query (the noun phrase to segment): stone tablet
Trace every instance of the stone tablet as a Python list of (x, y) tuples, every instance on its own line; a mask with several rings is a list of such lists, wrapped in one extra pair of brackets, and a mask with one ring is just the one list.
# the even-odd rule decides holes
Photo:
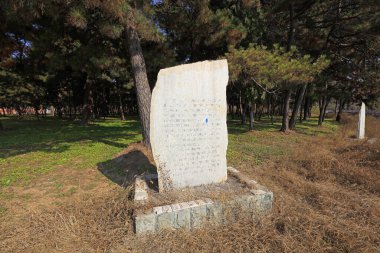
[(150, 119), (150, 136), (153, 155), (158, 171), (159, 191), (163, 191), (207, 184), (223, 182), (227, 179), (227, 170), (226, 153), (228, 141), (226, 119), (227, 110), (226, 95), (226, 88), (228, 81), (228, 65), (226, 60), (218, 60), (187, 64), (160, 70), (152, 96)]
[(365, 137), (365, 118), (366, 116), (365, 103), (362, 102), (361, 107), (359, 114), (358, 125), (357, 134), (357, 138), (360, 139), (364, 139)]

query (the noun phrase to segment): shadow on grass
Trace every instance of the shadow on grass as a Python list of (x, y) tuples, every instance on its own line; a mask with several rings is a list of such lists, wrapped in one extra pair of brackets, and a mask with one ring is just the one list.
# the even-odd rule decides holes
[[(252, 131), (277, 131), (281, 128), (279, 122), (275, 121), (273, 123), (268, 119), (262, 119), (262, 120), (254, 122), (254, 130)], [(248, 121), (246, 124), (241, 124), (241, 120), (228, 120), (228, 133), (231, 134), (243, 134), (249, 132), (249, 125)]]
[(118, 185), (123, 187), (127, 187), (133, 183), (135, 178), (140, 175), (145, 174), (151, 174), (156, 173), (156, 166), (152, 165), (148, 158), (144, 153), (139, 150), (133, 150), (129, 152), (118, 156), (119, 157), (102, 162), (97, 165), (99, 171), (110, 180)]
[(14, 156), (25, 154), (27, 153), (36, 151), (40, 151), (48, 153), (59, 153), (67, 151), (69, 149), (70, 145), (66, 144), (52, 143), (48, 144), (39, 144), (28, 146), (17, 146), (4, 148), (0, 148), (0, 159), (3, 159), (8, 158)]
[[(312, 118), (301, 122), (297, 121), (295, 131), (302, 134), (313, 136), (318, 135), (322, 135), (332, 133), (339, 124), (339, 123), (331, 119), (326, 119), (322, 126), (318, 126), (318, 118)], [(270, 119), (266, 118), (259, 121), (254, 121), (254, 127), (253, 131), (262, 132), (278, 132), (281, 127), (281, 118), (275, 116), (273, 124)], [(249, 123), (241, 124), (241, 120), (228, 120), (228, 130), (229, 134), (236, 135), (243, 134), (249, 132)]]
[(91, 141), (100, 142), (120, 148), (124, 148), (128, 145), (114, 141), (116, 139), (136, 138), (140, 133), (140, 123), (135, 120), (122, 121), (113, 119), (99, 120), (92, 122), (88, 125), (81, 125), (79, 121), (75, 121), (51, 118), (38, 119), (21, 119), (14, 117), (2, 118), (6, 130), (0, 136), (0, 159), (23, 154), (34, 151), (41, 151), (51, 153), (58, 153), (63, 152), (70, 148), (70, 143), (84, 141)]
[(301, 123), (296, 124), (296, 131), (299, 133), (306, 135), (313, 136), (324, 135), (329, 134), (335, 131), (339, 124), (339, 123), (333, 120), (329, 119), (325, 120), (322, 125), (323, 126), (318, 126), (318, 119), (316, 118), (312, 118), (310, 119)]

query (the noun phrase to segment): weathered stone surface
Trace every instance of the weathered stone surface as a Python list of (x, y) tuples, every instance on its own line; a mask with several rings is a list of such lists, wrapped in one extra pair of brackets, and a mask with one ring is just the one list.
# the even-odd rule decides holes
[(150, 213), (148, 214), (140, 214), (135, 217), (135, 228), (136, 234), (143, 234), (149, 232), (155, 232), (156, 226), (156, 214), (154, 213)]
[(148, 187), (146, 182), (144, 178), (138, 177), (137, 177), (135, 181), (135, 185), (134, 198), (135, 201), (141, 201), (146, 200), (148, 199), (148, 195), (147, 191)]
[[(135, 221), (136, 234), (143, 234), (149, 232), (157, 232), (163, 229), (193, 229), (202, 227), (208, 221), (218, 224), (227, 224), (233, 222), (242, 217), (248, 215), (255, 219), (263, 214), (270, 212), (272, 208), (273, 197), (273, 193), (262, 186), (255, 181), (255, 185), (260, 188), (251, 188), (250, 184), (246, 184), (249, 188), (249, 193), (239, 194), (225, 201), (218, 201), (208, 198), (162, 206), (157, 206), (152, 208), (149, 214), (136, 212)], [(244, 182), (254, 181), (245, 177)], [(240, 173), (236, 169), (235, 172)]]
[(172, 229), (176, 227), (175, 224), (176, 213), (171, 211), (167, 212), (165, 212), (158, 215), (157, 216), (157, 226), (159, 230), (164, 229)]
[(271, 192), (267, 192), (264, 197), (262, 202), (261, 203), (261, 212), (263, 213), (267, 213), (271, 211), (272, 209), (273, 197), (273, 193)]
[(254, 210), (259, 213), (266, 213), (271, 211), (272, 207), (273, 197), (273, 193), (268, 191), (256, 190), (255, 190), (250, 191), (254, 194), (254, 198), (253, 207)]
[(227, 224), (235, 221), (242, 215), (251, 215), (254, 219), (257, 214), (264, 214), (271, 211), (273, 198), (273, 193), (268, 191), (256, 190), (252, 190), (251, 194), (239, 195), (227, 202), (222, 203), (213, 201), (210, 199), (198, 200), (163, 206), (154, 207), (152, 213), (148, 214), (143, 214), (137, 215), (135, 219), (136, 233), (141, 234), (159, 231), (165, 229), (176, 229), (180, 228), (189, 230), (202, 227), (207, 220), (217, 224)]
[(182, 203), (181, 205), (180, 203), (180, 207), (178, 210), (174, 210), (176, 211), (176, 228), (189, 229), (191, 228), (191, 224), (190, 220), (191, 218), (189, 205), (185, 204), (187, 203)]
[(249, 210), (252, 206), (253, 201), (254, 203), (254, 197), (255, 196), (251, 195), (246, 194), (248, 195), (243, 195), (239, 197), (236, 198), (236, 202), (237, 206), (243, 209), (244, 210)]
[(210, 221), (217, 224), (223, 224), (224, 220), (223, 213), (223, 205), (219, 203), (215, 202), (208, 202), (206, 205), (207, 216), (209, 220)]
[(201, 227), (204, 222), (207, 218), (207, 213), (206, 204), (203, 200), (203, 203), (196, 203), (196, 205), (192, 206), (191, 209), (191, 228), (197, 228)]
[(155, 88), (152, 95), (150, 136), (153, 155), (158, 171), (159, 190), (164, 191), (186, 187), (221, 182), (227, 179), (226, 151), (228, 142), (226, 120), (227, 105), (226, 100), (226, 87), (228, 80), (228, 67), (226, 59), (216, 61), (206, 61), (197, 63), (182, 65), (171, 68), (160, 70)]
[(365, 124), (366, 110), (365, 105), (362, 101), (361, 108), (359, 114), (358, 127), (357, 134), (357, 138), (362, 139), (366, 138), (365, 137)]

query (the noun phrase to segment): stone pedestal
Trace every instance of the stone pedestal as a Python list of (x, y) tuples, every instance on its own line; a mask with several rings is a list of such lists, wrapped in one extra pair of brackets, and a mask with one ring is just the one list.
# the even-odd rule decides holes
[[(156, 206), (152, 208), (144, 208), (144, 204), (148, 205), (150, 198), (154, 198), (153, 194), (149, 194), (147, 186), (141, 183), (144, 180), (141, 178), (136, 181), (135, 188), (135, 202), (140, 204), (140, 209), (136, 209), (134, 214), (135, 230), (136, 234), (141, 235), (147, 233), (155, 233), (167, 229), (183, 229), (190, 230), (200, 228), (207, 224), (227, 224), (234, 221), (234, 219), (240, 215), (247, 215), (253, 219), (272, 211), (273, 193), (255, 181), (248, 178), (235, 169), (228, 167), (229, 176), (234, 178), (246, 187), (247, 191), (233, 195), (222, 201), (217, 199), (213, 199), (213, 197), (196, 199), (190, 201), (180, 202), (174, 202), (171, 204)], [(153, 176), (147, 176), (151, 179)]]
[[(158, 75), (157, 82), (152, 94), (150, 121), (150, 134), (153, 157), (157, 168), (157, 176), (143, 176), (136, 179), (134, 201), (140, 205), (135, 211), (135, 227), (137, 235), (149, 232), (156, 232), (166, 229), (194, 229), (202, 227), (208, 222), (220, 224), (225, 224), (235, 219), (241, 214), (250, 215), (252, 218), (271, 210), (273, 198), (273, 194), (255, 181), (246, 177), (233, 168), (229, 169), (230, 178), (227, 178), (227, 164), (226, 155), (228, 142), (226, 88), (228, 81), (228, 66), (226, 60), (218, 60), (187, 64), (161, 70)], [(147, 185), (157, 182), (159, 192), (151, 191)]]

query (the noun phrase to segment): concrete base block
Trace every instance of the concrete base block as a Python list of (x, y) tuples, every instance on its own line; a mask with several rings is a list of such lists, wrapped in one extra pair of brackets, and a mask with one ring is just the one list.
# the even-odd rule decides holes
[(206, 204), (207, 216), (210, 222), (218, 224), (223, 224), (223, 205), (220, 203), (214, 202), (210, 199), (206, 199)]
[[(240, 172), (234, 169), (232, 174), (238, 174), (240, 177), (249, 182), (247, 186), (250, 190), (243, 194), (238, 194), (231, 199), (225, 202), (219, 202), (208, 198), (162, 206), (158, 206), (144, 213), (136, 212), (135, 217), (135, 228), (136, 234), (154, 233), (166, 229), (184, 229), (189, 230), (202, 227), (207, 222), (211, 222), (217, 224), (224, 224), (232, 222), (240, 217), (240, 214), (244, 213), (254, 217), (261, 214), (265, 214), (271, 211), (273, 199), (273, 193), (269, 191), (264, 187), (260, 185), (255, 181), (240, 175)], [(144, 184), (139, 180), (137, 190), (139, 191), (145, 188)], [(146, 200), (146, 198), (139, 198), (139, 193), (135, 194), (135, 200)]]
[(149, 213), (147, 214), (140, 214), (135, 217), (135, 228), (136, 234), (141, 234), (149, 232), (155, 232), (156, 230), (156, 214), (154, 213)]
[(190, 210), (191, 218), (191, 228), (197, 228), (201, 227), (203, 223), (207, 220), (207, 215), (206, 202), (202, 200), (197, 200), (199, 201), (196, 201), (194, 206), (191, 207), (191, 212)]
[(172, 212), (165, 212), (167, 213), (162, 213), (158, 215), (157, 216), (157, 226), (159, 230), (166, 229), (175, 228), (175, 221), (176, 213)]
[(188, 229), (192, 228), (191, 227), (191, 216), (190, 209), (181, 209), (183, 210), (178, 210), (176, 214), (176, 221), (175, 228)]

